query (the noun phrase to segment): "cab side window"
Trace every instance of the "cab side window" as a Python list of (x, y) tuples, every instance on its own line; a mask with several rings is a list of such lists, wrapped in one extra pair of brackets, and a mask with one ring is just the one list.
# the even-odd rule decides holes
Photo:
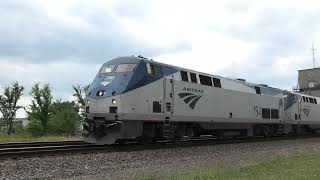
[(215, 88), (216, 87), (221, 88), (221, 83), (220, 79), (212, 77), (214, 78), (212, 78), (213, 82)]
[(153, 64), (147, 64), (147, 67), (148, 73), (152, 75), (157, 77), (161, 77), (163, 76), (161, 66), (160, 66)]
[(255, 85), (256, 94), (261, 94), (261, 91), (260, 87), (256, 86)]
[(181, 80), (187, 82), (189, 82), (188, 75), (188, 73), (184, 71), (180, 71), (181, 76)]
[(212, 86), (212, 82), (211, 77), (202, 75), (199, 75), (200, 81), (201, 84), (204, 85), (208, 86)]
[(198, 83), (196, 74), (194, 73), (190, 73), (191, 82), (194, 83)]

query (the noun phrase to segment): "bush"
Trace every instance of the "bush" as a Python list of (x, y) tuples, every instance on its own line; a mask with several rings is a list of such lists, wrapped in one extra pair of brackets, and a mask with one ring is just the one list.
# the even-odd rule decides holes
[(28, 133), (29, 133), (33, 136), (42, 136), (44, 133), (44, 127), (43, 127), (41, 122), (39, 120), (35, 119), (34, 119), (27, 125), (27, 129)]
[(58, 133), (73, 134), (76, 132), (75, 131), (79, 130), (81, 117), (78, 113), (78, 110), (73, 102), (61, 102), (59, 101), (52, 104), (52, 113), (50, 117), (48, 127), (49, 125), (49, 130), (47, 130), (51, 133)]
[(50, 84), (46, 84), (41, 88), (39, 83), (35, 83), (30, 93), (30, 95), (33, 97), (30, 107), (29, 106), (30, 111), (26, 111), (28, 115), (28, 121), (29, 119), (30, 123), (28, 126), (28, 130), (31, 135), (37, 136), (46, 134), (48, 130), (48, 122), (51, 111), (52, 101), (51, 89), (49, 85)]

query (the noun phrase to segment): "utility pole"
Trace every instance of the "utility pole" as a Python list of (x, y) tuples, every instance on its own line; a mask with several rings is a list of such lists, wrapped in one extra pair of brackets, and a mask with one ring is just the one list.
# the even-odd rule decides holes
[(315, 67), (315, 52), (316, 48), (315, 50), (314, 45), (313, 43), (312, 46), (313, 59), (314, 69)]

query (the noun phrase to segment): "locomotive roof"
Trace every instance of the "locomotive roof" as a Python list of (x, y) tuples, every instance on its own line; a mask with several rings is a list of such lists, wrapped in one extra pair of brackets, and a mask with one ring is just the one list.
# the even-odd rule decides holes
[(118, 57), (107, 62), (104, 64), (127, 64), (125, 63), (129, 64), (132, 64), (139, 63), (142, 59), (132, 56), (125, 56), (123, 57)]
[(154, 61), (151, 59), (145, 58), (141, 56), (135, 57), (137, 56), (124, 56), (122, 57), (118, 57), (107, 62), (104, 64), (124, 64), (126, 63), (131, 64), (136, 63), (136, 64), (142, 61), (149, 63), (152, 63), (160, 65), (174, 68), (178, 70), (182, 70), (199, 74), (207, 75), (208, 76), (212, 76), (217, 78), (224, 79), (237, 82), (237, 83), (255, 86), (257, 86), (261, 88), (271, 89), (277, 91), (285, 91), (278, 88), (271, 87), (263, 84), (260, 84), (252, 83), (236, 79), (229, 78), (211, 74), (201, 72), (189, 69), (176, 66), (159, 62), (155, 61)]

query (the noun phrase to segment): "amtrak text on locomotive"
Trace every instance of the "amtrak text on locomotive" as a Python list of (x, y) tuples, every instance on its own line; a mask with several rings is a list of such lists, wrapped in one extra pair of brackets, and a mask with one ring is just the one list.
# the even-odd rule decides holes
[(197, 93), (204, 93), (204, 90), (192, 88), (189, 88), (185, 87), (184, 86), (183, 91)]

